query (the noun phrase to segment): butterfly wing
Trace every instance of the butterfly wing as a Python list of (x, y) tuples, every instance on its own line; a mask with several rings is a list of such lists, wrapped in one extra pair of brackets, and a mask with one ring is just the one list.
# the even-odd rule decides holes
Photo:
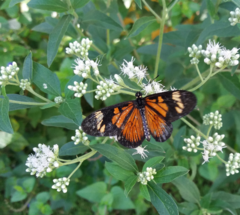
[(130, 102), (119, 103), (119, 104), (107, 107), (94, 112), (84, 119), (81, 126), (84, 132), (90, 135), (95, 136), (117, 136), (118, 142), (124, 146), (125, 146), (130, 148), (140, 146), (145, 137), (144, 135), (143, 124), (142, 119), (139, 111), (136, 107), (135, 101), (128, 101)]
[(190, 92), (181, 90), (175, 91), (170, 91), (152, 95), (145, 97), (145, 112), (146, 118), (150, 132), (156, 141), (163, 142), (167, 140), (171, 135), (172, 131), (172, 127), (171, 122), (172, 122), (188, 114), (193, 110), (196, 105), (196, 98), (194, 94)]

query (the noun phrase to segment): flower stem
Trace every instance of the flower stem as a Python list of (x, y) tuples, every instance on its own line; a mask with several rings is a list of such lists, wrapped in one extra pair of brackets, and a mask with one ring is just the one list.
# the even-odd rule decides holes
[(49, 103), (49, 102), (52, 103), (52, 101), (48, 99), (47, 99), (34, 91), (31, 87), (28, 87), (27, 90), (34, 95), (39, 98)]
[(200, 74), (199, 68), (197, 64), (195, 64), (195, 66), (197, 70), (199, 76), (202, 82), (203, 82), (203, 79), (201, 73)]
[(207, 138), (208, 138), (211, 130), (213, 126), (214, 125), (210, 125), (208, 130), (207, 133)]
[(231, 147), (227, 145), (226, 144), (226, 148), (230, 151), (234, 153), (236, 153), (236, 151)]
[(200, 84), (193, 88), (188, 91), (192, 92), (196, 90), (202, 86), (202, 85), (206, 83), (209, 78), (211, 77), (213, 69), (213, 65), (210, 65), (210, 71), (208, 75)]
[(89, 93), (95, 92), (97, 89), (93, 89), (95, 90), (86, 91), (86, 94)]
[(190, 127), (198, 134), (206, 139), (207, 139), (207, 136), (200, 131), (196, 128), (189, 122), (184, 118), (181, 118), (182, 121)]
[(79, 164), (68, 177), (69, 180), (73, 174), (78, 170), (82, 163), (83, 162), (79, 162)]
[(179, 0), (175, 0), (168, 8), (168, 11), (170, 11), (175, 5)]
[(159, 16), (158, 15), (148, 4), (145, 0), (142, 0), (143, 2), (149, 10), (156, 18), (160, 23), (161, 21), (161, 17)]
[(167, 13), (166, 15), (167, 8), (166, 10), (166, 4), (165, 0), (162, 0), (163, 6), (162, 16), (162, 20), (160, 24), (160, 31), (158, 43), (158, 47), (157, 52), (155, 66), (154, 77), (156, 77), (158, 73), (158, 69), (159, 65), (160, 57), (162, 47), (162, 43), (164, 30), (165, 22)]
[(122, 90), (119, 90), (119, 93), (122, 93), (135, 96), (135, 93)]
[(32, 102), (25, 102), (13, 100), (9, 100), (10, 103), (13, 103), (27, 105), (43, 106), (47, 104), (49, 103)]
[(216, 155), (220, 161), (221, 161), (226, 164), (227, 164), (227, 162), (221, 158), (217, 153)]
[(88, 78), (95, 82), (95, 83), (99, 84), (99, 82), (94, 79), (90, 76)]

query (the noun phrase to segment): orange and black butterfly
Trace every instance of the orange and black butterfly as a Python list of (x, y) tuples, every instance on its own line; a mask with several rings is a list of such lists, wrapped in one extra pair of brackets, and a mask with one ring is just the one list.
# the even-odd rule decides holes
[(190, 113), (196, 105), (196, 98), (194, 94), (190, 92), (182, 90), (178, 90), (174, 91), (169, 91), (150, 95), (143, 98), (141, 92), (136, 92), (136, 100), (121, 103), (104, 108), (92, 113), (83, 120), (82, 125), (82, 130), (86, 133), (93, 136), (116, 136), (119, 143), (128, 148), (134, 148), (139, 146), (146, 138), (149, 142), (152, 135), (155, 140), (159, 142), (164, 142), (170, 137), (173, 129), (171, 122), (172, 122)]

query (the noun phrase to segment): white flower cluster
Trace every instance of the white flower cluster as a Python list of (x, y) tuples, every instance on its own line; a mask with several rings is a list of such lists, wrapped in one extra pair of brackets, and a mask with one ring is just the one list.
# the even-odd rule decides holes
[(58, 157), (59, 149), (58, 145), (54, 145), (52, 149), (44, 144), (38, 144), (38, 147), (34, 147), (33, 150), (35, 153), (35, 155), (29, 155), (28, 159), (27, 157), (26, 166), (28, 167), (26, 170), (26, 172), (30, 172), (31, 176), (32, 175), (36, 174), (36, 177), (42, 177), (48, 172), (50, 172), (55, 168), (59, 167), (59, 164), (57, 160)]
[(204, 57), (204, 62), (209, 65), (211, 64), (216, 66), (219, 67), (234, 66), (239, 64), (238, 58), (240, 57), (238, 53), (238, 49), (236, 48), (231, 49), (233, 50), (228, 50), (224, 47), (214, 41), (209, 40), (209, 42), (206, 50), (202, 50), (202, 54), (205, 58)]
[(67, 186), (69, 185), (70, 179), (65, 177), (57, 179), (53, 179), (54, 185), (53, 184), (52, 189), (56, 189), (58, 192), (63, 191), (61, 192), (66, 193), (67, 191)]
[(27, 89), (30, 85), (30, 81), (29, 83), (28, 79), (21, 79), (20, 81), (20, 85), (19, 85), (22, 90), (23, 90)]
[(188, 47), (189, 57), (192, 57), (191, 62), (190, 60), (191, 64), (198, 64), (199, 62), (198, 58), (202, 56), (202, 45), (199, 45), (198, 47), (194, 44), (193, 43), (192, 47)]
[(154, 94), (154, 93), (158, 93), (166, 91), (164, 88), (166, 87), (158, 82), (154, 81), (151, 82), (147, 83), (149, 84), (144, 84), (142, 85), (144, 92), (145, 95)]
[(0, 84), (0, 85), (4, 85), (3, 84), (8, 82), (8, 80), (10, 80), (18, 73), (19, 69), (17, 66), (17, 63), (16, 62), (12, 62), (12, 64), (6, 67), (3, 67), (2, 65), (1, 69)]
[(147, 146), (147, 145), (143, 147), (139, 146), (136, 148), (135, 147), (136, 153), (135, 151), (132, 155), (140, 154), (142, 159), (146, 159), (144, 158), (148, 157), (146, 153), (144, 153), (149, 151), (145, 149)]
[(188, 152), (192, 152), (193, 151), (195, 153), (199, 150), (197, 149), (200, 144), (200, 138), (201, 140), (200, 136), (194, 137), (192, 134), (190, 138), (186, 138), (185, 137), (184, 142), (187, 143), (187, 146), (183, 146), (182, 149), (188, 151)]
[(64, 101), (62, 97), (60, 96), (54, 98), (54, 102), (57, 104), (62, 103)]
[(151, 167), (147, 167), (146, 171), (141, 173), (138, 173), (138, 179), (137, 181), (144, 185), (147, 185), (148, 181), (150, 181), (154, 179), (154, 176), (153, 175), (157, 174), (156, 171), (156, 169), (154, 169)]
[(72, 136), (71, 138), (74, 142), (75, 145), (79, 144), (81, 142), (86, 145), (88, 145), (89, 141), (88, 142), (88, 137), (87, 137), (85, 132), (83, 132), (82, 127), (81, 129), (81, 125), (78, 130), (77, 128), (75, 131), (75, 136)]
[(232, 175), (240, 172), (239, 171), (239, 170), (236, 169), (240, 168), (240, 153), (234, 153), (236, 154), (231, 153), (229, 156), (229, 159), (226, 165), (226, 174), (228, 177), (231, 173)]
[(43, 88), (45, 89), (49, 88), (48, 87), (46, 83), (43, 83)]
[(230, 23), (231, 26), (233, 26), (237, 24), (238, 23), (240, 23), (240, 9), (238, 8), (236, 8), (235, 11), (231, 11), (230, 14), (231, 17), (228, 19)]
[(74, 96), (79, 98), (83, 96), (86, 92), (86, 90), (88, 85), (86, 82), (85, 84), (82, 82), (78, 83), (77, 81), (74, 81), (74, 86), (69, 85), (68, 88), (69, 89), (73, 91), (75, 91), (75, 92)]
[(203, 155), (204, 163), (208, 161), (211, 155), (212, 156), (216, 156), (216, 153), (219, 151), (223, 152), (222, 151), (222, 149), (226, 147), (225, 143), (221, 141), (226, 136), (224, 135), (220, 135), (217, 133), (216, 133), (212, 136), (214, 137), (208, 137), (208, 139), (202, 142), (204, 149)]
[(84, 57), (87, 57), (88, 55), (88, 51), (92, 43), (92, 41), (87, 38), (83, 38), (81, 41), (81, 44), (76, 41), (72, 42), (74, 43), (69, 43), (69, 47), (66, 48), (66, 53), (69, 54), (79, 54)]
[(215, 111), (215, 113), (212, 112), (203, 116), (203, 124), (206, 125), (213, 125), (215, 129), (220, 129), (222, 126), (223, 125), (222, 120), (222, 115), (218, 112), (220, 111)]
[(129, 77), (129, 79), (135, 79), (135, 78), (140, 82), (146, 77), (147, 69), (147, 67), (139, 66), (135, 66), (133, 65), (134, 59), (133, 57), (130, 62), (128, 62), (125, 60), (123, 61), (125, 61), (120, 68), (122, 72), (124, 75)]
[(105, 79), (105, 81), (100, 81), (100, 85), (97, 85), (97, 89), (96, 93), (95, 98), (99, 100), (99, 99), (104, 101), (105, 100), (113, 94), (111, 93), (113, 93), (121, 88), (120, 86), (115, 84), (114, 81)]
[(91, 71), (91, 66), (94, 72), (94, 75), (97, 76), (99, 75), (98, 65), (99, 65), (97, 61), (95, 62), (92, 60), (82, 60), (79, 58), (78, 57), (75, 61), (76, 65), (74, 65), (74, 74), (81, 76), (84, 78), (88, 78), (91, 74), (90, 75)]

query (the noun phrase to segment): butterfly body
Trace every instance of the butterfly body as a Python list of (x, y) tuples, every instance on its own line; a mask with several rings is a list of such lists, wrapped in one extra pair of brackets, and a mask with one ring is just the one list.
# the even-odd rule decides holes
[(173, 129), (171, 122), (172, 122), (189, 113), (193, 110), (196, 104), (196, 98), (194, 94), (190, 92), (181, 90), (171, 91), (153, 94), (143, 98), (141, 92), (136, 92), (136, 100), (121, 103), (104, 108), (94, 112), (84, 119), (82, 126), (83, 131), (88, 134), (94, 136), (116, 136), (119, 143), (128, 148), (134, 148), (142, 144), (145, 138), (150, 142), (151, 134), (155, 140), (159, 142), (164, 142), (170, 137)]

